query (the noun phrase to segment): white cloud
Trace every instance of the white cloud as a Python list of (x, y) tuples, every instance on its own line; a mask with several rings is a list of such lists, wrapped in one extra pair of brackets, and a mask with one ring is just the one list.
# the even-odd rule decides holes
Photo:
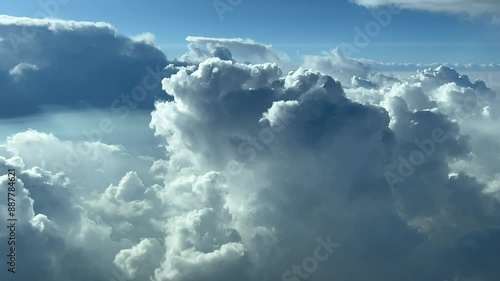
[[(18, 174), (19, 238), (20, 243), (18, 280), (153, 280), (157, 281), (224, 280), (259, 281), (283, 279), (283, 274), (293, 279), (370, 281), (375, 280), (444, 280), (453, 276), (466, 276), (472, 280), (497, 280), (499, 268), (487, 261), (498, 257), (498, 250), (489, 250), (500, 238), (499, 231), (491, 227), (500, 217), (498, 198), (499, 103), (495, 92), (483, 81), (474, 81), (453, 69), (443, 66), (422, 70), (406, 78), (370, 73), (375, 63), (345, 57), (336, 51), (319, 56), (306, 56), (304, 66), (284, 73), (280, 67), (288, 61), (269, 46), (249, 40), (189, 37), (192, 52), (184, 58), (193, 65), (170, 66), (175, 73), (162, 81), (164, 100), (157, 101), (151, 115), (150, 127), (162, 144), (162, 152), (145, 156), (137, 155), (120, 143), (107, 143), (102, 140), (72, 140), (37, 130), (26, 130), (13, 134), (0, 144), (0, 169), (16, 168)], [(78, 84), (79, 77), (95, 67), (90, 63), (74, 68), (75, 60), (83, 50), (99, 50), (79, 60), (101, 61), (107, 72), (126, 66), (133, 72), (119, 71), (100, 80), (99, 88), (119, 86), (141, 71), (145, 64), (163, 58), (163, 54), (146, 42), (152, 38), (121, 38), (102, 25), (59, 22), (63, 27), (46, 28), (54, 22), (2, 17), (5, 30), (15, 30), (17, 25), (40, 26), (40, 36), (25, 45), (31, 51), (15, 54), (2, 43), (0, 73), (2, 80), (17, 66), (21, 77), (32, 83), (30, 88), (18, 88), (12, 83), (5, 87), (24, 93), (37, 94), (34, 82), (47, 77), (67, 84), (60, 88), (60, 94), (88, 83)], [(341, 246), (314, 270), (304, 270), (304, 265), (322, 237)], [(391, 188), (386, 179), (387, 171), (396, 172), (403, 166), (413, 170), (399, 180), (399, 186)], [(444, 141), (429, 143), (438, 128)], [(0, 190), (5, 194), (7, 177), (0, 174)], [(51, 48), (68, 46), (62, 58)], [(142, 137), (128, 127), (130, 139)], [(79, 28), (96, 32), (100, 36), (79, 32)], [(98, 40), (101, 35), (111, 42), (109, 46)], [(0, 244), (5, 244), (6, 235), (0, 231)], [(47, 94), (37, 99), (44, 102), (51, 97)], [(406, 158), (419, 165), (402, 164)], [(0, 210), (7, 208), (5, 200), (0, 202)], [(43, 56), (32, 51), (38, 45)], [(0, 220), (5, 221), (6, 212), (0, 212)], [(2, 270), (0, 277), (12, 277)], [(37, 71), (26, 71), (36, 65)]]
[[(463, 174), (449, 178), (450, 172), (457, 171), (456, 160), (468, 162), (474, 141), (463, 135), (458, 124), (480, 110), (463, 108), (459, 115), (451, 115), (462, 103), (459, 93), (450, 93), (452, 99), (436, 100), (447, 84), (454, 83), (465, 92), (491, 93), (481, 82), (472, 83), (464, 76), (444, 67), (424, 71), (405, 81), (379, 75), (375, 81), (355, 79), (354, 88), (347, 90), (347, 97), (337, 81), (317, 71), (299, 69), (279, 78), (273, 68), (256, 65), (246, 65), (212, 58), (202, 62), (196, 71), (181, 71), (164, 81), (164, 89), (175, 97), (173, 101), (158, 104), (151, 123), (157, 134), (165, 138), (170, 158), (166, 168), (169, 180), (208, 171), (222, 171), (217, 181), (227, 186), (227, 193), (214, 202), (224, 202), (231, 217), (215, 219), (223, 225), (233, 225), (240, 237), (250, 261), (239, 265), (257, 272), (267, 271), (274, 278), (280, 278), (282, 273), (277, 268), (285, 268), (306, 253), (306, 244), (322, 233), (333, 233), (346, 250), (328, 268), (314, 274), (316, 278), (348, 278), (354, 280), (372, 280), (370, 273), (344, 270), (354, 264), (359, 268), (358, 257), (371, 258), (370, 267), (386, 280), (398, 280), (397, 275), (407, 275), (416, 264), (423, 264), (425, 260), (436, 260), (452, 251), (438, 241), (457, 239), (478, 228), (488, 230), (487, 222), (498, 215), (498, 203), (491, 197), (481, 195), (485, 185)], [(410, 155), (417, 147), (414, 141), (428, 139), (436, 128), (442, 129), (448, 137), (443, 145), (435, 147), (435, 152), (391, 195), (383, 173), (399, 165), (400, 157)], [(195, 217), (205, 226), (200, 214), (207, 214), (205, 209), (200, 210), (208, 201), (194, 204), (182, 203), (185, 214), (173, 225), (184, 225)], [(185, 267), (167, 254), (166, 268), (172, 273), (167, 276), (174, 280), (187, 280), (194, 275), (181, 275), (198, 270)], [(473, 194), (470, 203), (481, 210), (466, 217), (456, 209), (464, 208), (457, 197), (466, 192)], [(224, 280), (231, 271), (221, 267), (216, 275), (210, 270), (206, 280)], [(200, 234), (187, 237), (172, 233), (171, 239), (199, 244)], [(448, 265), (458, 271), (481, 274), (478, 268), (456, 268), (457, 260), (450, 260)], [(385, 252), (384, 259), (399, 260), (395, 270), (394, 263), (372, 262), (378, 255), (374, 252)], [(438, 279), (453, 273), (444, 268), (432, 273)], [(353, 102), (346, 97), (362, 101), (373, 94), (370, 104), (361, 105)], [(421, 253), (419, 247), (432, 244), (432, 253)], [(176, 249), (175, 242), (167, 243), (167, 253)], [(320, 217), (328, 219), (328, 224), (314, 224)], [(358, 88), (360, 81), (378, 86)], [(431, 225), (425, 229), (420, 221), (423, 217)], [(184, 232), (194, 234), (189, 223)], [(459, 119), (453, 121), (441, 111)], [(464, 221), (474, 221), (454, 229)], [(493, 206), (494, 212), (488, 211), (488, 206)], [(383, 243), (379, 251), (373, 248)], [(166, 198), (180, 198), (172, 195)], [(408, 255), (416, 255), (408, 260)]]
[(389, 5), (393, 5), (405, 9), (421, 10), (435, 12), (443, 12), (461, 14), (469, 14), (475, 16), (483, 14), (487, 14), (500, 15), (500, 6), (497, 0), (479, 0), (475, 1), (469, 0), (435, 0), (431, 1), (425, 0), (426, 1), (414, 0), (350, 0), (356, 3), (368, 7), (375, 7)]
[[(193, 59), (196, 60), (203, 60), (209, 57), (214, 56), (224, 59), (230, 59), (233, 57), (241, 62), (262, 63), (272, 62), (277, 64), (286, 71), (290, 70), (294, 67), (290, 58), (287, 54), (277, 51), (270, 45), (266, 45), (255, 41), (251, 39), (235, 38), (219, 38), (201, 37), (189, 36), (185, 39), (190, 43), (189, 46), (190, 52), (181, 59), (189, 61)], [(220, 57), (221, 49), (222, 47), (227, 49), (225, 57)], [(205, 48), (208, 49), (209, 55), (204, 50)]]
[(9, 70), (9, 74), (13, 76), (17, 79), (18, 79), (22, 76), (25, 71), (36, 71), (40, 69), (35, 65), (27, 63), (21, 63), (11, 68), (13, 69)]
[[(315, 278), (324, 279), (333, 276), (355, 280), (370, 280), (371, 276), (383, 276), (387, 280), (399, 280), (398, 276), (414, 273), (411, 269), (428, 261), (443, 261), (442, 257), (456, 250), (439, 241), (448, 241), (460, 248), (463, 239), (478, 229), (489, 235), (495, 235), (488, 227), (498, 216), (498, 204), (492, 197), (481, 192), (489, 186), (491, 193), (499, 177), (494, 170), (469, 168), (486, 165), (493, 146), (481, 148), (485, 141), (493, 142), (497, 136), (476, 132), (470, 140), (462, 133), (470, 131), (469, 120), (484, 122), (492, 117), (459, 112), (463, 94), (489, 92), (482, 82), (472, 82), (464, 76), (444, 67), (422, 71), (403, 81), (381, 75), (357, 78), (350, 89), (344, 90), (339, 82), (320, 72), (301, 68), (283, 76), (275, 64), (242, 64), (210, 57), (194, 69), (183, 69), (163, 82), (163, 86), (173, 97), (172, 101), (157, 103), (150, 126), (165, 141), (168, 160), (158, 160), (151, 176), (161, 180), (148, 186), (137, 172), (120, 169), (120, 178), (113, 178), (109, 162), (132, 163), (134, 158), (122, 157), (123, 148), (102, 143), (76, 143), (59, 140), (56, 136), (29, 130), (10, 137), (0, 150), (2, 165), (15, 166), (24, 187), (19, 204), (25, 207), (19, 213), (29, 230), (24, 231), (44, 254), (24, 262), (41, 264), (21, 274), (26, 278), (37, 275), (40, 281), (63, 277), (78, 278), (110, 279), (119, 275), (130, 280), (229, 280), (260, 280), (265, 276), (278, 280), (286, 270), (309, 255), (317, 238), (329, 235), (342, 246), (314, 274)], [(449, 138), (391, 194), (383, 173), (399, 164), (399, 155), (407, 156), (415, 150), (415, 140), (426, 140), (435, 128), (441, 128)], [(79, 172), (62, 173), (46, 162), (65, 158), (65, 149), (82, 145), (103, 160), (90, 158), (78, 167)], [(483, 272), (495, 270), (486, 266), (464, 266), (458, 259), (446, 259), (446, 265), (431, 274), (437, 278), (457, 273), (484, 276)], [(365, 265), (364, 258), (372, 260), (364, 272), (347, 270)], [(51, 258), (65, 265), (62, 269), (46, 263)], [(493, 98), (489, 104), (492, 114), (499, 110)], [(51, 239), (68, 246), (61, 248), (44, 241)], [(467, 259), (467, 251), (460, 250), (457, 257)], [(99, 168), (109, 175), (95, 171), (95, 164), (102, 161)], [(479, 237), (471, 237), (482, 247), (485, 242)], [(459, 172), (464, 170), (478, 177), (473, 178)], [(429, 251), (420, 251), (421, 247), (429, 247)], [(354, 103), (350, 98), (366, 104)]]
[(304, 60), (303, 67), (315, 69), (339, 79), (344, 85), (350, 85), (351, 79), (353, 76), (357, 76), (361, 78), (367, 78), (368, 75), (371, 69), (371, 64), (357, 60), (345, 57), (338, 48), (330, 51), (331, 52), (322, 56), (312, 55), (304, 56)]
[(113, 35), (115, 34), (116, 30), (113, 26), (108, 23), (102, 22), (69, 21), (64, 20), (47, 18), (43, 19), (23, 17), (17, 17), (6, 15), (0, 15), (0, 26), (4, 26), (33, 27), (42, 27), (47, 28), (52, 31), (74, 31), (92, 29), (98, 30), (102, 30)]
[(133, 41), (138, 42), (143, 42), (150, 45), (154, 46), (158, 48), (158, 47), (156, 43), (156, 38), (154, 34), (153, 33), (145, 32), (147, 33), (142, 33), (135, 36), (131, 38)]
[(157, 240), (153, 239), (144, 239), (138, 244), (129, 249), (121, 250), (116, 256), (114, 262), (126, 275), (126, 277), (131, 279), (139, 277), (142, 278), (147, 279), (150, 274), (159, 264), (163, 249)]
[(405, 71), (414, 72), (418, 70), (432, 68), (436, 68), (440, 66), (445, 66), (449, 68), (453, 68), (458, 70), (469, 71), (485, 71), (496, 72), (500, 71), (500, 64), (496, 64), (492, 63), (488, 64), (479, 64), (469, 63), (465, 64), (455, 63), (439, 63), (437, 62), (428, 64), (420, 63), (395, 63), (373, 62), (368, 62), (373, 65), (374, 71)]

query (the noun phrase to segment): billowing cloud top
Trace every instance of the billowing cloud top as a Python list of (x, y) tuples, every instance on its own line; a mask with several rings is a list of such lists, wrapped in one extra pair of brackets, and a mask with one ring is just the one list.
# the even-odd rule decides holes
[[(257, 63), (272, 62), (279, 64), (283, 68), (288, 70), (294, 67), (293, 63), (287, 54), (277, 52), (271, 45), (266, 45), (255, 41), (251, 39), (233, 38), (215, 38), (188, 36), (185, 40), (189, 42), (189, 53), (180, 59), (189, 61), (195, 59), (202, 60), (212, 56), (219, 57), (222, 59), (232, 59), (232, 57), (240, 61)], [(205, 49), (208, 53), (204, 52)]]

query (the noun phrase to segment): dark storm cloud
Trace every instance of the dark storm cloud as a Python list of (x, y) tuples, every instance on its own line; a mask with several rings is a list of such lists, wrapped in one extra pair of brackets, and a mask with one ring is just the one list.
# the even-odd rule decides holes
[(37, 113), (48, 107), (77, 108), (92, 107), (110, 108), (116, 99), (122, 104), (122, 95), (130, 96), (135, 87), (144, 84), (143, 79), (148, 76), (147, 85), (156, 85), (147, 90), (147, 96), (140, 99), (139, 108), (152, 108), (154, 100), (160, 96), (162, 92), (159, 83), (166, 73), (160, 73), (168, 63), (164, 54), (156, 47), (146, 40), (132, 39), (118, 34), (111, 25), (100, 23), (87, 23), (53, 20), (17, 18), (2, 16), (0, 20), (0, 37), (5, 38), (0, 44), (0, 97), (10, 104), (0, 112), (0, 117), (5, 118)]

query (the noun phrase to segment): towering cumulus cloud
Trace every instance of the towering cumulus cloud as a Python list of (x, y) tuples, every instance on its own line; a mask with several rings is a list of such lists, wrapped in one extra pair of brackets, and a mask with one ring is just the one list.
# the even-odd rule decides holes
[[(235, 263), (231, 268), (216, 266), (217, 272), (204, 271), (208, 280), (226, 280), (238, 266), (250, 267), (255, 274), (267, 272), (272, 279), (292, 280), (306, 279), (325, 280), (332, 278), (358, 280), (443, 279), (458, 274), (482, 276), (484, 268), (468, 268), (455, 259), (468, 257), (462, 250), (463, 240), (495, 233), (490, 227), (498, 217), (497, 202), (490, 196), (483, 193), (487, 186), (453, 167), (454, 163), (464, 161), (470, 156), (472, 140), (461, 132), (459, 123), (450, 116), (463, 119), (466, 114), (471, 114), (482, 120), (495, 117), (483, 114), (484, 106), (466, 107), (459, 113), (462, 101), (474, 93), (493, 104), (495, 94), (481, 82), (471, 83), (468, 79), (445, 67), (424, 71), (406, 81), (378, 85), (378, 90), (361, 88), (350, 89), (348, 94), (361, 99), (372, 94), (374, 101), (362, 105), (347, 98), (340, 84), (331, 77), (314, 71), (299, 69), (282, 77), (274, 64), (244, 65), (218, 59), (207, 59), (195, 71), (186, 69), (163, 81), (164, 89), (173, 96), (173, 102), (158, 103), (151, 124), (157, 134), (165, 137), (170, 160), (168, 164), (166, 185), (192, 174), (213, 179), (214, 191), (224, 188), (224, 197), (217, 191), (217, 198), (223, 200), (223, 210), (232, 215), (216, 221), (219, 229), (230, 228), (236, 240), (210, 239), (227, 243), (212, 244), (207, 254), (208, 244), (185, 245), (184, 251), (167, 244), (166, 268), (156, 272), (158, 279), (164, 276), (173, 280), (201, 279), (195, 273), (201, 264), (189, 270), (173, 263), (185, 252), (199, 251), (196, 256), (207, 255), (207, 268), (218, 256), (218, 262)], [(308, 260), (318, 238), (327, 237), (341, 245), (324, 264)], [(199, 213), (207, 207), (205, 202), (184, 210), (181, 217)], [(213, 216), (199, 220), (199, 225), (212, 225)], [(215, 234), (206, 230), (198, 233), (197, 239)], [(442, 267), (428, 267), (441, 261)]]
[[(500, 273), (497, 263), (500, 238), (498, 192), (500, 188), (498, 133), (499, 106), (496, 93), (483, 81), (474, 81), (450, 68), (442, 66), (420, 71), (406, 79), (371, 73), (369, 67), (334, 52), (332, 57), (308, 57), (306, 65), (285, 73), (277, 62), (238, 62), (233, 55), (235, 47), (247, 57), (255, 42), (192, 37), (190, 43), (210, 45), (196, 54), (193, 44), (185, 65), (162, 82), (163, 96), (152, 109), (150, 127), (164, 150), (153, 158), (140, 156), (120, 145), (65, 140), (49, 133), (30, 130), (11, 135), (0, 147), (0, 169), (16, 168), (18, 176), (18, 271), (14, 277), (5, 271), (0, 271), (1, 280), (62, 280), (249, 281), (352, 280), (357, 281), (442, 280), (496, 281)], [(143, 68), (143, 60), (153, 62), (162, 54), (149, 44), (115, 36), (110, 26), (79, 27), (82, 23), (42, 23), (41, 36), (69, 36), (90, 44), (81, 50), (70, 44), (64, 51), (90, 52), (89, 57), (110, 59), (103, 73), (114, 70), (121, 81)], [(39, 75), (51, 67), (38, 60), (50, 58), (26, 51), (25, 59), (9, 62), (0, 74), (10, 87), (27, 76)], [(57, 71), (67, 79), (57, 78), (69, 87), (96, 65), (83, 59), (71, 71)], [(55, 163), (63, 162), (71, 147), (79, 147), (90, 155), (73, 169), (61, 170)], [(270, 57), (269, 48), (259, 48), (254, 57), (263, 60)], [(7, 176), (0, 176), (2, 193), (7, 185)], [(96, 47), (81, 38), (97, 38)], [(0, 245), (5, 245), (7, 236), (1, 231)], [(124, 53), (110, 54), (117, 44)], [(0, 200), (0, 210), (6, 210), (6, 200)], [(6, 212), (0, 212), (0, 221), (6, 221)], [(38, 87), (25, 90), (36, 95)], [(351, 81), (348, 88), (339, 79)]]

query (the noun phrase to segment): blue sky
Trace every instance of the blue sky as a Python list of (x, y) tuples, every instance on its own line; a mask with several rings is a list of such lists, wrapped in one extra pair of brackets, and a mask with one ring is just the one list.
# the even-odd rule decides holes
[[(109, 22), (115, 26), (119, 32), (128, 35), (150, 32), (156, 34), (157, 42), (170, 58), (180, 56), (185, 50), (185, 37), (189, 35), (211, 37), (235, 37), (250, 38), (266, 44), (272, 44), (276, 49), (287, 52), (296, 60), (300, 55), (314, 54), (331, 49), (343, 42), (351, 43), (355, 35), (354, 27), (364, 28), (367, 23), (373, 19), (370, 10), (345, 0), (288, 1), (286, 5), (277, 1), (245, 0), (231, 11), (224, 13), (224, 21), (219, 18), (212, 1), (196, 0), (173, 1), (153, 0), (147, 2), (110, 0), (106, 1), (73, 1), (61, 6), (54, 17), (65, 19)], [(477, 17), (471, 18), (467, 16), (404, 10), (401, 14), (395, 15), (387, 27), (382, 28), (380, 35), (376, 36), (368, 47), (363, 49), (359, 56), (383, 62), (401, 62), (424, 63), (442, 62), (459, 63), (498, 63), (500, 59), (500, 32), (497, 24), (492, 24), (489, 17)], [(4, 1), (0, 3), (0, 9), (4, 14), (31, 17), (44, 9), (37, 0), (28, 0), (22, 2)]]

